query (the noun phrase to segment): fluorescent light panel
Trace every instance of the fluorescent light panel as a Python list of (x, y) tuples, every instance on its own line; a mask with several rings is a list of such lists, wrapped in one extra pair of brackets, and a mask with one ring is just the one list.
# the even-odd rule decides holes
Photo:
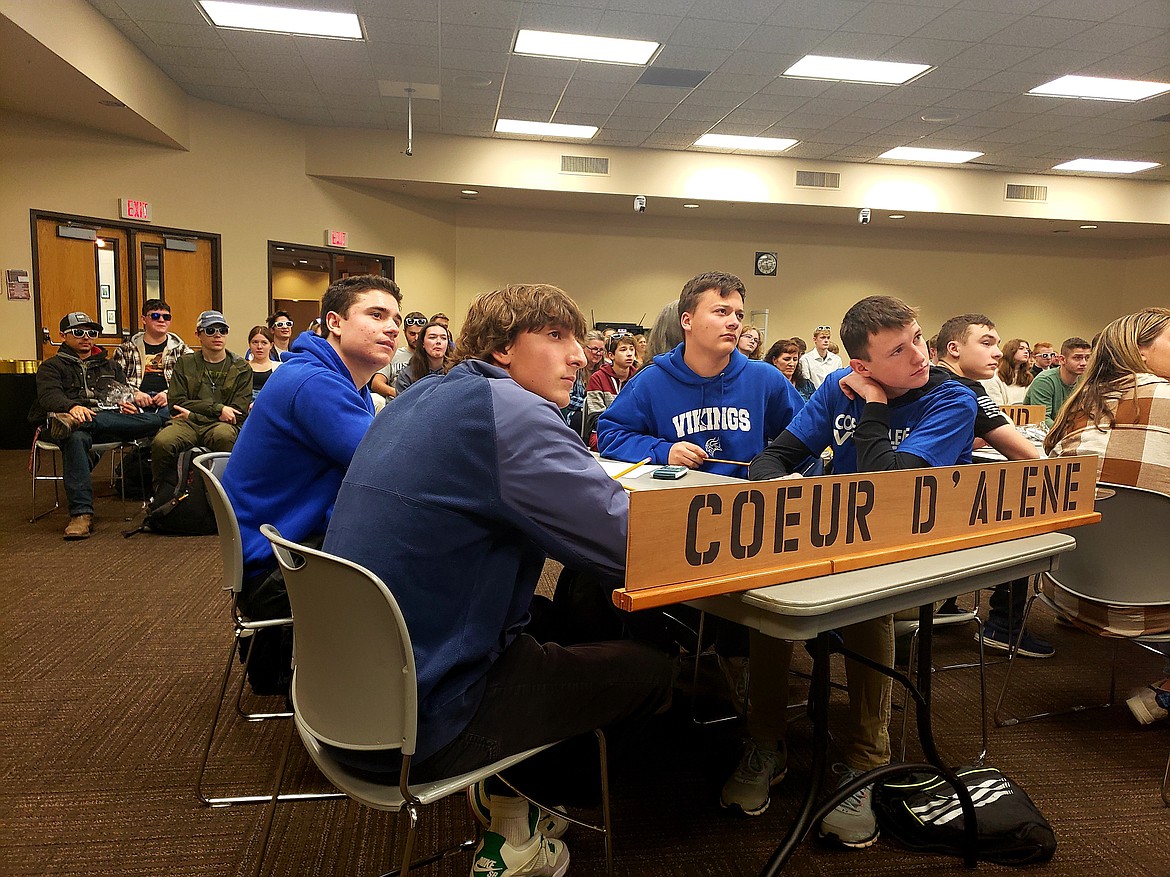
[(1137, 101), (1170, 91), (1170, 83), (1153, 82), (1068, 75), (1059, 78), (1032, 89), (1027, 93), (1034, 94), (1103, 100), (1126, 101)]
[(890, 85), (901, 85), (933, 68), (929, 65), (910, 63), (864, 60), (811, 55), (807, 55), (785, 71), (782, 75), (791, 77)]
[(521, 29), (518, 33), (513, 53), (520, 54), (634, 65), (645, 65), (659, 47), (659, 43), (650, 41), (540, 31)]
[(917, 147), (898, 147), (881, 154), (878, 158), (909, 161), (954, 164), (963, 163), (983, 155), (983, 152), (936, 149)]
[(303, 35), (361, 40), (363, 36), (359, 20), (355, 14), (229, 2), (222, 0), (200, 0), (200, 4), (213, 23), (218, 27)]
[(576, 139), (591, 139), (599, 129), (595, 126), (563, 124), (506, 119), (498, 119), (494, 130), (498, 133), (504, 133)]
[(1148, 162), (1081, 158), (1054, 166), (1052, 170), (1061, 170), (1102, 173), (1133, 173), (1158, 167), (1160, 163)]
[(746, 150), (761, 152), (783, 152), (800, 142), (792, 139), (714, 134), (705, 134), (694, 142), (693, 146), (719, 149)]

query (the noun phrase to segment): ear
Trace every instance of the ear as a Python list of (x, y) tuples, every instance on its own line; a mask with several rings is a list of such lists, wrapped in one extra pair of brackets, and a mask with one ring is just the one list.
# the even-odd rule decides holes
[(337, 312), (331, 311), (326, 314), (325, 323), (327, 329), (330, 335), (336, 334), (340, 337), (341, 331), (340, 323), (342, 318)]
[(693, 314), (692, 312), (683, 312), (680, 316), (680, 324), (685, 334), (691, 331)]
[(509, 370), (512, 358), (511, 351), (511, 345), (508, 345), (499, 350), (492, 351), (491, 355), (496, 365), (505, 370)]
[(855, 358), (849, 360), (849, 367), (856, 373), (864, 377), (872, 377), (866, 361)]
[(959, 343), (955, 340), (950, 340), (946, 346), (945, 351), (948, 356), (959, 357)]

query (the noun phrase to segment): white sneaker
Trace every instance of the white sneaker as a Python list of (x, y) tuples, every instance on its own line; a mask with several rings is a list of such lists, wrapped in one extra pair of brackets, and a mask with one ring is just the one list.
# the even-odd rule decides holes
[[(538, 833), (548, 838), (559, 840), (566, 832), (572, 823), (558, 813), (541, 809), (529, 802), (529, 829), (534, 834)], [(468, 787), (467, 792), (469, 806), (473, 814), (485, 829), (491, 829), (491, 807), (490, 798), (485, 789), (485, 782), (481, 781)], [(557, 807), (556, 810), (563, 812), (563, 808)]]
[(470, 873), (471, 877), (563, 877), (568, 867), (570, 858), (568, 849), (562, 841), (549, 839), (537, 833), (527, 844), (518, 847), (510, 844), (498, 833), (486, 831), (476, 849)]

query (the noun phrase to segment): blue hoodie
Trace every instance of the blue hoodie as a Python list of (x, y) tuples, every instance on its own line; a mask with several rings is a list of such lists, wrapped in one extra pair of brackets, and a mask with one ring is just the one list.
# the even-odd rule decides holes
[(304, 332), (291, 345), (292, 356), (275, 369), (259, 394), (235, 444), (222, 481), (238, 519), (241, 533), (245, 582), (267, 574), (276, 566), (269, 544), (259, 530), (261, 523), (273, 523), (284, 537), (298, 542), (325, 532), (343, 478), (356, 449), (375, 416), (369, 388), (357, 388), (347, 367), (326, 339)]
[[(648, 458), (655, 464), (667, 465), (671, 445), (684, 440), (703, 447), (709, 457), (749, 462), (774, 438), (780, 434), (803, 406), (803, 400), (790, 381), (775, 366), (749, 359), (737, 349), (732, 352), (728, 365), (720, 374), (710, 378), (700, 377), (684, 363), (683, 343), (673, 350), (654, 358), (653, 367), (640, 370), (599, 418), (597, 429), (599, 450), (603, 457), (632, 462)], [(707, 463), (701, 470), (745, 479), (746, 467)]]

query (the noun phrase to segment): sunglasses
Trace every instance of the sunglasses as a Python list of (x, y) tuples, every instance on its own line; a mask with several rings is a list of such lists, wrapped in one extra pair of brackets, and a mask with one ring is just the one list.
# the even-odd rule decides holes
[(172, 321), (172, 313), (152, 311), (145, 315), (150, 319), (158, 321)]
[(1036, 359), (1052, 359), (1056, 357), (1056, 353), (1039, 353), (1034, 355)]
[(294, 323), (290, 320), (279, 320), (281, 321), (276, 321), (272, 324), (272, 328), (292, 328)]
[(229, 330), (227, 326), (211, 326), (202, 330), (202, 334), (209, 336), (226, 336), (229, 334)]
[(819, 326), (814, 329), (815, 333), (826, 332), (831, 332), (831, 326)]
[(425, 317), (407, 317), (404, 321), (405, 326), (418, 327), (426, 326), (428, 321)]
[(77, 338), (97, 338), (99, 334), (99, 331), (94, 329), (80, 328), (73, 328), (75, 329), (68, 330), (66, 334), (70, 334)]

